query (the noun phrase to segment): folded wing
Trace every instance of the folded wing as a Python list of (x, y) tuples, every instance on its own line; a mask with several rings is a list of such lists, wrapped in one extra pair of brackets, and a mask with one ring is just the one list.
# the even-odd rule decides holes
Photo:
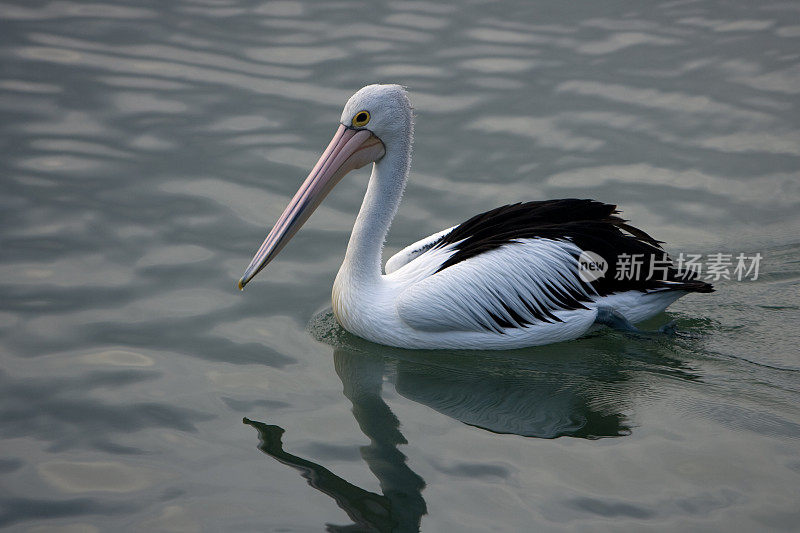
[[(618, 217), (615, 206), (591, 200), (565, 199), (504, 206), (481, 214), (450, 230), (413, 259), (425, 263), (425, 254), (441, 258), (435, 273), (411, 285), (397, 299), (397, 308), (400, 318), (413, 328), (426, 331), (462, 330), (467, 331), (491, 330), (501, 332), (508, 328), (519, 328), (538, 323), (561, 322), (566, 313), (590, 308), (599, 297), (626, 291), (645, 292), (671, 290), (706, 292), (713, 290), (710, 285), (677, 272), (656, 240)], [(578, 259), (583, 251), (590, 251), (604, 259), (608, 265), (607, 274), (595, 280), (584, 280), (579, 271)], [(620, 256), (636, 256), (640, 262), (637, 276), (619, 276)], [(652, 271), (658, 262), (661, 270)]]

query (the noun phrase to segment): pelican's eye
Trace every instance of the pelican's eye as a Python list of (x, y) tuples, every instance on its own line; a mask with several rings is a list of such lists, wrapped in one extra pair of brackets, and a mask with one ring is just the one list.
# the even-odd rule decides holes
[(362, 127), (369, 123), (370, 119), (370, 115), (368, 111), (362, 110), (355, 115), (352, 120), (352, 125), (355, 127)]

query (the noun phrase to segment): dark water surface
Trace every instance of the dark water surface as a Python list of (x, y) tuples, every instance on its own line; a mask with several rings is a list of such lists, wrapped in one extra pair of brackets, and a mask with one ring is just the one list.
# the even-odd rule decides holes
[[(355, 530), (492, 531), (720, 531), (795, 530), (800, 522), (800, 172), (800, 4), (793, 2), (389, 2), (253, 2), (230, 0), (108, 2), (0, 0), (0, 228), (0, 526), (22, 531), (316, 531), (356, 523)], [(508, 353), (403, 351), (365, 343), (338, 329), (328, 312), (330, 289), (364, 190), (367, 170), (347, 176), (280, 257), (241, 294), (234, 287), (250, 257), (334, 131), (344, 102), (358, 87), (375, 81), (407, 84), (415, 106), (417, 143), (411, 182), (387, 244), (387, 253), (486, 209), (512, 201), (578, 196), (618, 203), (628, 218), (678, 252), (763, 254), (758, 280), (719, 280), (714, 295), (689, 295), (649, 325), (676, 319), (682, 335), (643, 340), (605, 331), (574, 342)]]

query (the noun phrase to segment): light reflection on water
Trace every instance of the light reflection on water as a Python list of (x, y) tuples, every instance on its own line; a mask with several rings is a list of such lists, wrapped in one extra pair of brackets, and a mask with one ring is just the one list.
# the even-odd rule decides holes
[[(798, 302), (800, 202), (798, 113), (800, 10), (792, 4), (615, 3), (472, 2), (463, 6), (423, 2), (225, 2), (15, 2), (0, 3), (0, 181), (0, 348), (1, 526), (152, 530), (314, 530), (347, 520), (347, 508), (306, 485), (293, 470), (257, 454), (254, 432), (240, 423), (242, 416), (284, 429), (283, 448), (379, 499), (384, 496), (407, 529), (443, 530), (604, 529), (792, 528), (799, 517), (792, 496), (798, 481)], [(333, 132), (343, 101), (360, 86), (377, 81), (406, 84), (415, 106), (417, 143), (411, 179), (386, 252), (501, 203), (578, 195), (620, 204), (625, 217), (666, 242), (670, 251), (764, 254), (759, 281), (719, 281), (717, 294), (688, 296), (672, 308), (684, 336), (650, 343), (605, 332), (573, 343), (505, 354), (404, 352), (362, 343), (337, 329), (325, 313), (306, 324), (326, 302), (364, 187), (364, 171), (344, 180), (267, 273), (240, 295), (233, 287), (249, 257)], [(403, 486), (410, 503), (399, 505), (390, 487)]]

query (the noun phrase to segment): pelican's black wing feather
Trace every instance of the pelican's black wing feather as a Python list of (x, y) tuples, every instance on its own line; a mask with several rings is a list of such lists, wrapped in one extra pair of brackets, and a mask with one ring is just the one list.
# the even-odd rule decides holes
[[(590, 284), (600, 296), (631, 290), (644, 291), (658, 289), (694, 292), (713, 292), (712, 285), (696, 279), (692, 272), (680, 272), (673, 267), (662, 269), (670, 260), (658, 241), (643, 231), (630, 225), (620, 217), (616, 206), (589, 199), (558, 199), (505, 205), (477, 215), (462, 223), (436, 243), (436, 247), (454, 246), (456, 251), (440, 266), (439, 272), (466, 260), (505, 245), (511, 245), (520, 239), (534, 239), (541, 238), (572, 242), (582, 250), (592, 252), (602, 257), (609, 266), (608, 273)], [(619, 271), (631, 265), (619, 260), (627, 255), (639, 263), (638, 276), (632, 268), (625, 272)]]

